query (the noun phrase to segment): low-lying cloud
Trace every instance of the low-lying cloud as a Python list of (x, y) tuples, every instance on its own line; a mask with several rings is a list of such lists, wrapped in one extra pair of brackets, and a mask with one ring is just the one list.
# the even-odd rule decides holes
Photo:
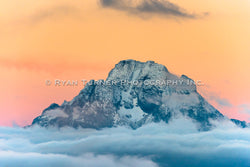
[(196, 124), (187, 119), (180, 119), (172, 121), (168, 124), (162, 123), (154, 123), (146, 125), (136, 130), (133, 130), (125, 127), (109, 128), (101, 130), (83, 129), (73, 129), (69, 128), (59, 129), (47, 129), (36, 127), (24, 129), (18, 128), (0, 127), (0, 167), (43, 167), (41, 166), (66, 167), (70, 166), (75, 167), (136, 167), (140, 166), (149, 167), (167, 166), (174, 167), (186, 166), (199, 167), (223, 166), (228, 167), (247, 167), (250, 162), (250, 130), (239, 128), (228, 122), (224, 122), (217, 123), (217, 128), (207, 132), (200, 132), (196, 130)]
[(192, 14), (187, 12), (186, 10), (171, 2), (167, 0), (118, 0), (100, 0), (100, 3), (102, 7), (111, 8), (122, 11), (128, 12), (128, 13), (137, 15), (141, 16), (147, 14), (156, 14), (164, 16), (172, 16), (184, 18), (196, 18), (197, 16), (196, 14)]

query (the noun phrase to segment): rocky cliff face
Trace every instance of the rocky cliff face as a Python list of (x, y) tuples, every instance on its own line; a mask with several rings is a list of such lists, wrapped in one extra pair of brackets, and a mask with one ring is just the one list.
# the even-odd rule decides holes
[(99, 128), (118, 126), (128, 126), (133, 128), (137, 128), (149, 122), (156, 122), (163, 121), (167, 122), (171, 119), (177, 118), (184, 115), (199, 123), (200, 129), (205, 130), (209, 129), (211, 125), (209, 120), (218, 119), (226, 119), (223, 115), (206, 101), (197, 91), (194, 82), (185, 75), (178, 77), (170, 73), (165, 66), (156, 63), (152, 61), (145, 62), (141, 62), (133, 60), (124, 60), (115, 65), (109, 74), (107, 80), (94, 81), (90, 81), (80, 93), (71, 102), (65, 102), (60, 106), (57, 104), (53, 104), (43, 111), (41, 115), (33, 120), (32, 125), (38, 125), (46, 127), (53, 126), (63, 127), (64, 126), (90, 128), (101, 129)]

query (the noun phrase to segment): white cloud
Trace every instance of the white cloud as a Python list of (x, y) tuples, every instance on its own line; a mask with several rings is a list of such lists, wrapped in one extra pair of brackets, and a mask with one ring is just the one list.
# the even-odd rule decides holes
[(207, 132), (200, 132), (196, 130), (196, 125), (188, 119), (183, 118), (171, 122), (168, 125), (162, 122), (157, 124), (149, 124), (138, 129), (133, 130), (123, 127), (113, 128), (109, 128), (98, 131), (89, 129), (79, 129), (77, 130), (69, 128), (59, 129), (45, 129), (37, 127), (25, 129), (0, 127), (0, 166), (17, 167), (34, 167), (47, 166), (59, 167), (70, 166), (75, 167), (82, 166), (94, 167), (103, 166), (115, 167), (140, 166), (146, 167), (167, 166), (187, 166), (187, 164), (193, 167), (220, 166), (233, 167), (237, 166), (244, 167), (248, 165), (250, 161), (250, 130), (237, 128), (230, 123), (226, 122), (217, 123), (218, 128), (212, 130)]
[(0, 151), (0, 160), (2, 165), (7, 167), (12, 166), (25, 167), (29, 166), (44, 167), (44, 166), (49, 167), (53, 167), (57, 166), (64, 167), (115, 167), (136, 167), (141, 166), (150, 167), (154, 167), (158, 166), (151, 161), (145, 159), (134, 157), (130, 157), (128, 156), (120, 158), (119, 159), (111, 155), (100, 155), (96, 156), (93, 154), (83, 154), (85, 155), (75, 157), (71, 156), (56, 154), (51, 154), (29, 153), (23, 153), (8, 151)]

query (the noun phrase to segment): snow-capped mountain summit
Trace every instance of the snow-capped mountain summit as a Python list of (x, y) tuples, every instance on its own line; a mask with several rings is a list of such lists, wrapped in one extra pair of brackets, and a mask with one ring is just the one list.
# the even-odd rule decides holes
[(165, 66), (156, 63), (152, 61), (142, 62), (131, 60), (124, 60), (116, 64), (109, 74), (106, 80), (102, 80), (96, 81), (92, 80), (86, 84), (83, 90), (70, 102), (65, 102), (60, 106), (57, 104), (52, 104), (42, 112), (41, 116), (34, 119), (32, 125), (38, 125), (46, 127), (53, 126), (63, 127), (64, 126), (90, 128), (101, 129), (99, 128), (118, 126), (128, 126), (133, 128), (137, 128), (149, 122), (155, 122), (164, 121), (168, 123), (169, 120), (183, 116), (187, 117), (199, 123), (201, 129), (205, 130), (211, 128), (210, 120), (228, 119), (206, 101), (197, 91), (193, 80), (184, 75), (179, 77), (170, 73)]

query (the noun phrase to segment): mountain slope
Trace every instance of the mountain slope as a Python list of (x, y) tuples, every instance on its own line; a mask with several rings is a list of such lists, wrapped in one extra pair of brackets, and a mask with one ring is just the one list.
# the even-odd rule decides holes
[(65, 102), (60, 106), (57, 104), (53, 104), (43, 111), (41, 115), (34, 119), (32, 125), (38, 125), (46, 127), (51, 126), (56, 126), (61, 127), (65, 126), (101, 129), (99, 128), (118, 126), (122, 125), (137, 128), (148, 122), (156, 122), (163, 121), (167, 122), (171, 119), (177, 118), (183, 115), (199, 123), (200, 129), (205, 130), (211, 128), (210, 120), (227, 119), (217, 110), (212, 106), (197, 92), (196, 87), (192, 80), (184, 75), (178, 77), (170, 73), (165, 66), (156, 63), (152, 61), (142, 62), (131, 60), (125, 60), (119, 62), (110, 72), (106, 80), (94, 81), (90, 81), (80, 93), (71, 102)]

